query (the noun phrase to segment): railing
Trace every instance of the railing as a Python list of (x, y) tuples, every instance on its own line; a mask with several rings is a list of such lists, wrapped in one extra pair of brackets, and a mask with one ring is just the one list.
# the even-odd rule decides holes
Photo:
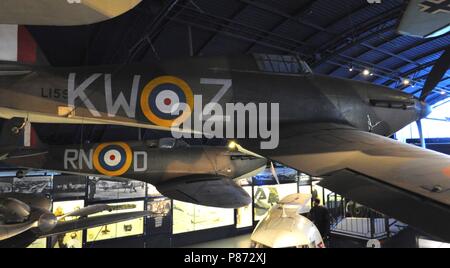
[(334, 234), (356, 238), (367, 240), (372, 239), (382, 239), (393, 236), (405, 228), (406, 225), (368, 208), (347, 200), (340, 196), (334, 193), (330, 193), (326, 198), (325, 204), (329, 211), (331, 219), (331, 225), (330, 230), (332, 234)]
[(387, 226), (385, 222), (389, 219), (383, 218), (360, 218), (346, 217), (341, 220), (334, 226), (331, 228), (331, 232), (335, 234), (343, 235), (357, 238), (366, 239), (380, 239), (385, 238), (389, 236), (389, 229), (385, 227)]

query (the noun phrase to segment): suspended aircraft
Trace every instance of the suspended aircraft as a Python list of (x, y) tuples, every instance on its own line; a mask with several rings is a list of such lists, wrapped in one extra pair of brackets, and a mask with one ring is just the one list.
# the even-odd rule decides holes
[[(431, 111), (425, 100), (448, 70), (450, 50), (449, 46), (433, 68), (419, 98), (379, 85), (312, 74), (306, 63), (300, 60), (283, 67), (298, 69), (297, 74), (267, 71), (280, 65), (274, 56), (249, 55), (237, 57), (193, 58), (164, 61), (153, 64), (132, 64), (113, 66), (65, 67), (59, 68), (11, 62), (0, 64), (0, 117), (8, 119), (18, 117), (30, 122), (93, 124), (110, 124), (171, 131), (174, 136), (209, 137), (221, 136), (233, 140), (249, 151), (316, 177), (323, 177), (320, 185), (360, 203), (411, 225), (431, 235), (450, 241), (450, 231), (446, 225), (450, 220), (450, 156), (409, 145), (387, 138), (407, 125), (426, 117)], [(229, 107), (231, 112), (222, 114)], [(27, 57), (34, 61), (38, 57)]]
[(399, 33), (412, 36), (424, 38), (430, 38), (444, 35), (450, 31), (450, 0), (410, 0), (398, 27)]
[(62, 173), (89, 176), (122, 182), (136, 180), (152, 184), (164, 195), (173, 199), (202, 205), (229, 208), (236, 208), (248, 205), (251, 201), (251, 197), (234, 181), (242, 177), (247, 177), (257, 173), (265, 167), (267, 162), (265, 158), (248, 155), (226, 147), (191, 146), (181, 141), (170, 138), (148, 141), (123, 141), (100, 143), (53, 146), (46, 145), (41, 142), (30, 124), (19, 118), (14, 118), (4, 122), (0, 138), (0, 160), (4, 165), (31, 170), (48, 170)]
[(5, 24), (38, 25), (63, 26), (85, 25), (99, 22), (111, 19), (120, 15), (132, 9), (142, 1), (140, 0), (63, 0), (59, 1), (39, 0), (3, 0), (0, 4), (0, 23)]
[(110, 206), (103, 204), (93, 205), (59, 216), (50, 212), (51, 206), (51, 200), (42, 195), (36, 194), (9, 193), (0, 195), (0, 247), (26, 247), (37, 239), (85, 229), (143, 217), (151, 215), (149, 211), (128, 212), (97, 216), (93, 215), (100, 212), (113, 210)]

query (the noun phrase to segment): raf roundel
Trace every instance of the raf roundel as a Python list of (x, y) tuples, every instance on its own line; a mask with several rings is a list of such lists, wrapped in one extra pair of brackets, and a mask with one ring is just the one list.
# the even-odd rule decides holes
[(192, 90), (186, 82), (174, 76), (162, 76), (152, 80), (146, 85), (141, 94), (140, 103), (142, 111), (146, 118), (157, 125), (165, 127), (169, 127), (178, 126), (188, 118), (192, 112), (194, 103)]
[(98, 145), (93, 154), (93, 163), (96, 170), (101, 173), (108, 176), (119, 176), (127, 172), (132, 162), (132, 153), (131, 149), (128, 144), (121, 142), (115, 142), (113, 143), (106, 143)]

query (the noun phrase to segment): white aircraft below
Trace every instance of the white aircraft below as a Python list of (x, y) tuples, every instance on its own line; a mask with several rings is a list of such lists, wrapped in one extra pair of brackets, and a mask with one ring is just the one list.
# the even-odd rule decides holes
[(307, 218), (303, 215), (310, 211), (310, 201), (312, 196), (309, 194), (292, 194), (285, 197), (269, 211), (265, 218), (260, 221), (251, 235), (252, 246), (256, 248), (324, 248), (325, 246), (319, 231), (315, 225)]

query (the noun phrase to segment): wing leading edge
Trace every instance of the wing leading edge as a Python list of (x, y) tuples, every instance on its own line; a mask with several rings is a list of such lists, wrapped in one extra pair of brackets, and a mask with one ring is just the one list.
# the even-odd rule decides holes
[(297, 130), (292, 130), (289, 137), (282, 138), (279, 146), (269, 157), (274, 160), (314, 176), (323, 177), (321, 185), (353, 200), (411, 225), (431, 235), (450, 241), (450, 230), (446, 223), (450, 222), (450, 156), (403, 143), (384, 137), (350, 128), (346, 126), (318, 124)]
[(38, 25), (67, 26), (90, 24), (107, 20), (118, 16), (134, 8), (142, 0), (70, 0), (62, 1), (40, 0), (3, 0), (0, 6), (0, 23), (5, 24)]

